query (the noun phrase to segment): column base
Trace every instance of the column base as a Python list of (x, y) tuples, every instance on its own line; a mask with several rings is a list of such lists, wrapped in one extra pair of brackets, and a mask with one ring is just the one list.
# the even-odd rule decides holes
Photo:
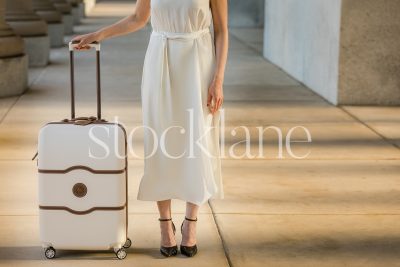
[(25, 37), (23, 38), (25, 43), (25, 51), (28, 56), (29, 66), (32, 67), (42, 67), (47, 65), (49, 61), (50, 45), (50, 43), (49, 36), (40, 36), (36, 37)]
[(74, 7), (71, 9), (71, 13), (73, 17), (73, 24), (75, 25), (79, 25), (80, 23), (80, 12), (79, 7)]
[(64, 31), (64, 34), (68, 35), (73, 34), (73, 18), (72, 14), (63, 14)]
[(25, 55), (21, 56), (0, 59), (0, 97), (13, 96), (21, 94), (27, 90), (28, 82), (28, 57)]
[(48, 33), (50, 40), (50, 46), (53, 47), (60, 47), (64, 45), (64, 24), (62, 23), (50, 23), (52, 24), (48, 24)]

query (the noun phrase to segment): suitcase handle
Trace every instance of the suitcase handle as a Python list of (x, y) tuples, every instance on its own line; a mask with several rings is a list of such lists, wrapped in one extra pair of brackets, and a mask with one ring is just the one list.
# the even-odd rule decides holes
[[(88, 46), (91, 48), (95, 48), (97, 50), (95, 51), (100, 51), (100, 43), (96, 42), (94, 42), (87, 45)], [(79, 43), (79, 41), (72, 41), (74, 42), (69, 42), (69, 51), (74, 50), (74, 48), (76, 48)]]
[[(89, 44), (90, 48), (95, 48), (96, 50), (96, 85), (97, 105), (97, 119), (101, 120), (101, 94), (100, 71), (100, 43), (96, 42)], [(75, 88), (74, 65), (74, 48), (77, 46), (78, 42), (69, 42), (70, 62), (70, 72), (71, 94), (71, 119), (75, 119)]]

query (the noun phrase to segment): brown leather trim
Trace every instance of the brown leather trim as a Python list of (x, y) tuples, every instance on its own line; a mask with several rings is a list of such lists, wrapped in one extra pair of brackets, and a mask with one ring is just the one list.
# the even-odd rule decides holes
[(81, 165), (76, 165), (63, 170), (58, 170), (42, 169), (38, 169), (38, 172), (41, 173), (51, 173), (64, 174), (74, 170), (80, 169), (88, 171), (95, 174), (120, 174), (125, 172), (126, 170), (126, 168), (119, 170), (95, 170), (89, 167)]
[(83, 183), (77, 183), (72, 187), (72, 191), (75, 196), (79, 198), (81, 198), (85, 196), (86, 196), (87, 192), (87, 186)]
[[(102, 124), (115, 125), (121, 128), (125, 134), (126, 138), (127, 136), (127, 134), (125, 129), (122, 124), (115, 122), (111, 122), (98, 120), (96, 121), (95, 121), (91, 124)], [(60, 120), (62, 121), (57, 121), (49, 122), (43, 125), (43, 127), (50, 124), (74, 124), (76, 123), (70, 120), (66, 121), (64, 120)]]
[(129, 214), (128, 209), (128, 204), (129, 200), (128, 193), (128, 152), (127, 139), (127, 135), (126, 130), (122, 124), (118, 123), (102, 122), (98, 122), (101, 123), (114, 124), (118, 126), (123, 132), (124, 133), (125, 147), (125, 171), (126, 189), (126, 231), (126, 239), (128, 239), (128, 218)]
[(39, 205), (39, 209), (46, 210), (64, 210), (76, 215), (85, 215), (97, 210), (106, 211), (111, 211), (122, 210), (127, 207), (127, 206), (126, 202), (123, 206), (111, 207), (94, 207), (84, 211), (77, 211), (65, 206), (43, 206)]

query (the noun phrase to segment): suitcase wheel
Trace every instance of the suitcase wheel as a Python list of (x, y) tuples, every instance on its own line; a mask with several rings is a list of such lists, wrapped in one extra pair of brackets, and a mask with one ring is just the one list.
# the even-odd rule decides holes
[(115, 253), (118, 259), (122, 260), (126, 258), (127, 254), (126, 250), (123, 248), (119, 249), (115, 252)]
[(45, 249), (45, 253), (44, 253), (46, 258), (48, 259), (52, 259), (54, 258), (56, 254), (56, 250), (52, 247), (49, 247)]
[(123, 244), (123, 248), (125, 248), (126, 249), (131, 247), (132, 243), (131, 239), (129, 238), (128, 237), (124, 245)]

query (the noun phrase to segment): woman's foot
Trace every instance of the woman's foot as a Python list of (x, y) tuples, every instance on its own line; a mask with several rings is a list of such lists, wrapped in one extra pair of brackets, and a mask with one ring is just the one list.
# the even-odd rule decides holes
[(197, 252), (196, 237), (196, 224), (197, 218), (194, 219), (185, 217), (185, 220), (183, 221), (181, 226), (182, 240), (180, 247), (181, 253), (186, 256), (190, 257), (194, 256)]
[(160, 218), (159, 221), (160, 221), (161, 239), (160, 246), (160, 250), (161, 254), (167, 257), (177, 255), (177, 250), (178, 250), (175, 238), (175, 226), (171, 218), (167, 219), (164, 219)]

